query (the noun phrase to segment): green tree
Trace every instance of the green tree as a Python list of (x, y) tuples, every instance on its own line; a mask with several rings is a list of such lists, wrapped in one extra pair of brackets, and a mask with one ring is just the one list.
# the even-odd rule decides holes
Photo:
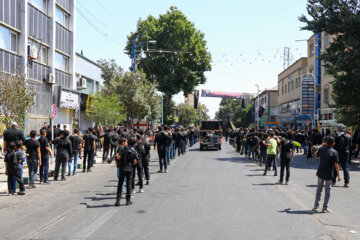
[(308, 30), (317, 33), (325, 32), (333, 36), (333, 40), (329, 46), (322, 53), (320, 57), (323, 61), (327, 72), (335, 80), (332, 82), (333, 90), (332, 94), (335, 104), (331, 107), (335, 107), (342, 122), (349, 125), (355, 125), (359, 126), (360, 120), (360, 85), (360, 33), (359, 29), (360, 23), (360, 7), (357, 0), (308, 0), (307, 9), (309, 17), (302, 15), (299, 20), (306, 25), (301, 29)]
[(100, 91), (98, 94), (93, 97), (92, 101), (88, 110), (86, 113), (90, 120), (99, 123), (104, 126), (112, 125), (113, 126), (123, 122), (125, 120), (126, 116), (124, 109), (124, 106), (119, 100), (115, 94), (110, 95), (104, 91)]
[(126, 72), (121, 80), (120, 80), (114, 84), (115, 93), (116, 93), (120, 101), (124, 103), (127, 116), (128, 120), (131, 116), (138, 119), (138, 122), (148, 116), (153, 120), (157, 118), (160, 112), (160, 108), (158, 98), (156, 92), (156, 84), (151, 82), (147, 80), (146, 75), (140, 71), (133, 72)]
[[(248, 105), (247, 103), (246, 108), (242, 108), (242, 100), (236, 99), (229, 99), (223, 98), (220, 103), (219, 111), (217, 112), (216, 113), (216, 118), (225, 122), (229, 119), (233, 122), (236, 127), (248, 127), (250, 123), (251, 119), (251, 105), (248, 100)], [(249, 96), (247, 99), (249, 100)]]
[(197, 120), (199, 120), (199, 116), (196, 110), (192, 107), (186, 104), (179, 104), (178, 109), (179, 107), (179, 124), (183, 125), (184, 127), (188, 127), (191, 125), (195, 125)]
[(24, 130), (25, 119), (34, 104), (34, 98), (36, 94), (35, 90), (31, 87), (29, 87), (28, 83), (24, 75), (16, 74), (14, 75), (10, 74), (0, 73), (0, 116), (1, 114), (0, 120), (2, 124), (7, 125), (12, 121), (16, 121), (18, 124), (20, 129)]
[(114, 59), (107, 60), (103, 59), (97, 61), (98, 63), (101, 67), (102, 71), (102, 77), (104, 80), (105, 89), (110, 90), (114, 84), (115, 84), (121, 80), (124, 74), (124, 72), (122, 68), (118, 65)]
[[(162, 14), (157, 18), (150, 16), (145, 20), (139, 19), (136, 32), (132, 33), (128, 36), (128, 43), (125, 50), (130, 57), (131, 55), (131, 46), (134, 40), (138, 43), (153, 40), (157, 41), (155, 48), (163, 51), (146, 51), (146, 57), (141, 60), (139, 66), (146, 74), (150, 81), (158, 83), (158, 90), (166, 94), (165, 103), (166, 107), (164, 108), (165, 122), (169, 122), (173, 118), (171, 102), (172, 96), (182, 91), (187, 95), (193, 92), (195, 87), (206, 82), (205, 72), (211, 70), (211, 55), (207, 50), (204, 33), (196, 29), (194, 23), (190, 22), (184, 14), (175, 7), (171, 7), (165, 14)], [(137, 49), (136, 53), (137, 59), (141, 53), (140, 49)]]
[[(207, 107), (203, 104), (199, 103), (198, 106), (197, 110), (196, 108), (197, 116), (197, 120), (200, 126), (202, 120), (210, 119), (209, 118), (208, 111), (209, 113), (209, 111)], [(203, 110), (205, 113), (205, 117), (204, 119)]]

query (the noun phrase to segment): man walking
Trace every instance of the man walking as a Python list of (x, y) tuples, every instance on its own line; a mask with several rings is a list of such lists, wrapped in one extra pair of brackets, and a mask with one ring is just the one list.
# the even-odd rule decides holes
[(292, 140), (293, 136), (293, 132), (290, 130), (288, 130), (285, 138), (281, 140), (280, 145), (280, 168), (281, 166), (280, 173), (280, 180), (276, 183), (279, 184), (283, 184), (284, 176), (284, 171), (286, 167), (286, 180), (285, 184), (287, 185), (289, 184), (290, 172), (290, 162), (292, 162), (294, 154), (294, 145)]
[(43, 129), (40, 130), (40, 137), (38, 141), (39, 141), (40, 145), (41, 158), (40, 173), (40, 183), (50, 184), (49, 183), (48, 179), (49, 165), (49, 156), (53, 155), (52, 154), (48, 140), (47, 135), (47, 130), (43, 128)]
[[(81, 142), (81, 138), (78, 134), (78, 130), (76, 127), (73, 131), (73, 135), (69, 137), (70, 142), (71, 140), (72, 146), (72, 151), (74, 160), (73, 175), (73, 176), (76, 175), (77, 166), (77, 162), (79, 157), (81, 158), (82, 157), (78, 155), (81, 154), (81, 147), (82, 149)], [(69, 159), (68, 164), (68, 176), (72, 175), (71, 174), (72, 163), (72, 159)]]
[[(344, 183), (345, 181), (344, 187), (348, 188), (349, 186), (350, 176), (348, 168), (348, 163), (350, 151), (352, 143), (352, 141), (351, 136), (347, 133), (345, 131), (345, 127), (343, 124), (339, 124), (338, 127), (338, 131), (335, 135), (335, 144), (334, 148), (338, 153), (339, 161), (343, 170), (344, 176)], [(335, 171), (332, 184), (335, 185), (336, 181), (337, 174)]]
[(163, 171), (164, 168), (164, 172), (167, 173), (167, 168), (166, 153), (166, 149), (169, 141), (171, 141), (171, 134), (170, 136), (166, 134), (164, 130), (165, 130), (164, 127), (159, 127), (159, 133), (155, 136), (154, 150), (156, 150), (156, 145), (158, 149), (159, 160), (160, 170), (157, 172), (162, 173)]
[(30, 139), (25, 142), (27, 160), (28, 170), (29, 172), (30, 188), (35, 188), (34, 180), (35, 181), (37, 177), (38, 166), (41, 166), (42, 162), (41, 156), (40, 145), (39, 141), (36, 140), (36, 134), (37, 134), (35, 130), (30, 131)]
[(330, 199), (331, 185), (333, 179), (335, 175), (334, 172), (336, 172), (338, 177), (338, 181), (342, 181), (339, 174), (339, 160), (337, 151), (332, 148), (335, 143), (335, 139), (331, 136), (326, 136), (325, 141), (321, 147), (315, 154), (316, 156), (320, 158), (320, 163), (317, 171), (318, 183), (315, 200), (313, 211), (317, 211), (320, 205), (321, 195), (324, 183), (325, 183), (325, 196), (322, 211), (323, 213), (327, 213), (331, 211), (328, 207), (329, 199)]
[(271, 166), (271, 163), (273, 163), (275, 174), (274, 172), (274, 176), (277, 176), (276, 157), (276, 150), (278, 143), (274, 138), (275, 135), (274, 132), (270, 132), (269, 135), (269, 139), (268, 141), (264, 141), (264, 145), (267, 146), (267, 162), (265, 168), (264, 174), (263, 175), (265, 176), (269, 167)]
[(57, 147), (56, 163), (55, 167), (54, 180), (57, 181), (59, 172), (61, 165), (62, 172), (61, 176), (61, 180), (64, 181), (66, 180), (65, 176), (66, 170), (66, 165), (68, 162), (70, 158), (71, 160), (73, 156), (72, 151), (73, 151), (71, 142), (68, 138), (69, 132), (66, 130), (62, 130), (60, 133), (60, 137), (55, 140)]
[(83, 164), (83, 171), (84, 173), (87, 169), (87, 172), (91, 172), (91, 168), (93, 159), (93, 156), (95, 156), (96, 141), (96, 137), (92, 134), (93, 130), (92, 128), (89, 128), (87, 134), (83, 137), (84, 145)]

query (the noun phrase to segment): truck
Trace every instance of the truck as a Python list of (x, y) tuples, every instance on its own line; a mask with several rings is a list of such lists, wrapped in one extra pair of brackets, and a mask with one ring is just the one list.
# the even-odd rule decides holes
[(202, 123), (200, 129), (200, 151), (202, 151), (205, 149), (212, 149), (221, 150), (222, 138), (222, 122), (217, 120), (209, 120), (205, 121), (202, 121)]

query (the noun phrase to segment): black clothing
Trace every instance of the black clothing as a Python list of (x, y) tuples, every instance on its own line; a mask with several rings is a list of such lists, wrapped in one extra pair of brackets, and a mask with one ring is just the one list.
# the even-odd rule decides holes
[(83, 137), (84, 143), (84, 153), (85, 151), (89, 152), (94, 153), (94, 142), (96, 141), (96, 137), (92, 134), (87, 134)]
[(285, 159), (290, 160), (292, 152), (292, 151), (294, 148), (294, 146), (293, 141), (290, 140), (285, 138), (281, 140), (280, 145), (281, 147), (280, 158), (284, 158)]
[(47, 150), (46, 149), (48, 146), (49, 148), (49, 143), (47, 138), (45, 137), (40, 137), (38, 140), (39, 144), (40, 142), (40, 146), (41, 158), (43, 159), (47, 159), (49, 158), (49, 154)]
[(321, 147), (318, 151), (317, 155), (320, 159), (320, 163), (317, 172), (317, 176), (322, 179), (325, 180), (329, 180), (333, 179), (334, 165), (335, 163), (339, 163), (338, 152), (329, 146), (324, 146), (326, 147)]
[[(9, 143), (14, 142), (20, 140), (23, 142), (25, 141), (25, 138), (23, 132), (16, 128), (10, 128), (4, 132), (4, 140), (7, 144), (6, 145), (8, 148), (9, 144)], [(9, 149), (5, 149), (3, 150), (7, 150)]]
[(30, 139), (25, 142), (26, 152), (26, 153), (30, 155), (26, 158), (29, 159), (34, 160), (38, 160), (37, 151), (38, 148), (40, 148), (40, 144), (39, 141)]
[(23, 183), (21, 179), (21, 174), (20, 169), (18, 164), (21, 162), (21, 158), (22, 156), (14, 151), (12, 151), (5, 156), (5, 160), (4, 160), (8, 165), (8, 187), (9, 193), (14, 193), (13, 190), (14, 188), (15, 190), (15, 186), (13, 186), (14, 182), (13, 179), (15, 178), (17, 183), (19, 184), (20, 190), (22, 192), (26, 191)]
[(119, 175), (117, 190), (117, 197), (116, 201), (119, 202), (121, 198), (123, 186), (125, 178), (126, 178), (126, 200), (128, 203), (131, 199), (131, 186), (133, 173), (128, 171), (124, 171), (120, 170)]
[(69, 137), (70, 142), (71, 140), (72, 146), (72, 153), (74, 154), (78, 154), (80, 152), (81, 138), (81, 137), (77, 135), (73, 135)]
[(59, 172), (61, 165), (62, 171), (62, 179), (65, 179), (66, 170), (66, 166), (69, 160), (73, 157), (73, 153), (72, 144), (70, 140), (66, 138), (61, 137), (61, 138), (54, 139), (57, 146), (57, 153), (56, 157), (55, 168), (54, 179), (57, 180)]
[[(352, 142), (351, 136), (348, 134), (344, 132), (337, 132), (335, 135), (335, 144), (334, 149), (338, 152), (338, 156), (341, 167), (343, 169), (344, 175), (344, 180), (345, 184), (348, 184), (350, 180), (350, 176), (348, 166), (349, 159)], [(336, 181), (337, 174), (335, 170), (334, 172), (333, 181)]]
[(120, 159), (118, 162), (118, 168), (121, 170), (119, 171), (130, 172), (132, 173), (133, 171), (134, 160), (139, 161), (139, 157), (137, 153), (134, 148), (129, 146), (122, 147), (124, 148), (119, 149), (118, 154), (120, 155)]

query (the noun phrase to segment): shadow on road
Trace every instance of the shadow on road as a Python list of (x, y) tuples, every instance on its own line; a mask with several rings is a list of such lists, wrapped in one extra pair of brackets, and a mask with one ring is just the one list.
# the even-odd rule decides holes
[(80, 203), (81, 205), (85, 205), (87, 209), (88, 208), (101, 208), (114, 207), (114, 205), (110, 204), (96, 205), (90, 205), (86, 203)]
[(273, 183), (263, 183), (259, 184), (251, 184), (254, 186), (274, 186), (277, 184)]
[(312, 215), (317, 213), (311, 210), (291, 210), (291, 208), (287, 208), (289, 209), (282, 210), (277, 212), (291, 214), (306, 215)]
[(93, 201), (101, 201), (113, 199), (116, 199), (116, 197), (86, 197), (83, 199), (87, 199)]

